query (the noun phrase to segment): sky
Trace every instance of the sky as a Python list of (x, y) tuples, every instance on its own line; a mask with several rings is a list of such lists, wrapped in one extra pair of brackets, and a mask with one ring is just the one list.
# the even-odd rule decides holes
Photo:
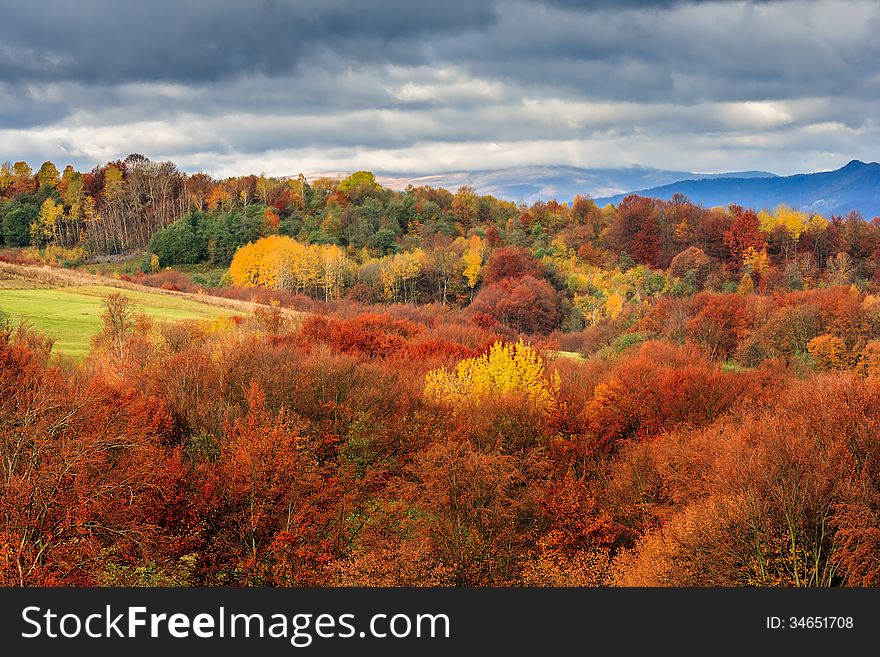
[(870, 0), (744, 2), (517, 0), (417, 2), (413, 0), (154, 0), (132, 4), (99, 0), (20, 2), (0, 3), (0, 161), (25, 159), (36, 166), (46, 159), (83, 170), (137, 151), (155, 160), (174, 160), (183, 171), (205, 171), (217, 176), (263, 173), (274, 176), (358, 170), (422, 173), (544, 164), (596, 167), (642, 166), (703, 172), (761, 169), (781, 174), (834, 169), (853, 159), (873, 161), (880, 150), (880, 3)]

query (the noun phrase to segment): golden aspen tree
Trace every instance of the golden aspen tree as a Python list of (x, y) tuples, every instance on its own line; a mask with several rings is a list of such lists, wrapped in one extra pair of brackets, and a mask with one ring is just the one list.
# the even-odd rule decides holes
[(275, 289), (287, 289), (306, 293), (310, 288), (313, 293), (323, 295), (327, 300), (339, 297), (345, 279), (347, 263), (347, 256), (344, 250), (336, 245), (305, 245), (287, 236), (271, 235), (241, 247), (236, 252), (230, 265), (229, 275), (234, 285), (242, 287), (263, 286)]
[(258, 247), (257, 257), (260, 262), (259, 284), (274, 289), (289, 289), (293, 282), (291, 275), (292, 271), (292, 264), (296, 256), (298, 244), (290, 238), (285, 236), (272, 235), (259, 240), (254, 244)]
[(785, 236), (782, 246), (785, 261), (787, 262), (792, 254), (796, 252), (798, 240), (808, 227), (810, 219), (806, 213), (792, 208), (784, 204), (780, 204), (772, 213), (765, 210), (758, 213), (759, 226), (762, 231), (769, 234), (777, 228), (782, 228)]
[(229, 268), (229, 275), (233, 285), (241, 287), (252, 287), (260, 284), (260, 269), (262, 265), (261, 258), (259, 257), (260, 247), (255, 243), (248, 243), (237, 250), (233, 258)]
[(288, 287), (304, 294), (311, 287), (316, 294), (319, 290), (321, 266), (320, 246), (312, 245), (305, 245), (289, 238), (290, 266), (291, 279)]
[(467, 280), (472, 295), (482, 269), (485, 247), (481, 239), (478, 235), (473, 235), (469, 241), (468, 246), (463, 256), (464, 266), (464, 275)]
[(453, 198), (451, 206), (457, 220), (461, 223), (465, 230), (465, 232), (476, 224), (479, 214), (479, 198), (471, 187), (465, 186), (461, 186), (457, 191)]
[(112, 199), (119, 194), (124, 183), (122, 172), (117, 167), (110, 165), (105, 168), (104, 177), (103, 196), (108, 199)]
[(386, 298), (391, 301), (396, 302), (401, 301), (405, 303), (414, 300), (416, 296), (416, 284), (425, 258), (424, 253), (420, 248), (414, 251), (386, 256), (381, 260), (381, 278)]
[(345, 251), (335, 244), (329, 244), (320, 246), (320, 259), (321, 269), (319, 278), (320, 284), (323, 290), (325, 300), (329, 301), (333, 298), (339, 298), (344, 280), (347, 259)]
[(60, 226), (64, 213), (64, 209), (63, 205), (55, 203), (50, 196), (42, 204), (38, 220), (31, 227), (31, 233), (35, 244), (46, 242), (53, 243), (57, 241)]

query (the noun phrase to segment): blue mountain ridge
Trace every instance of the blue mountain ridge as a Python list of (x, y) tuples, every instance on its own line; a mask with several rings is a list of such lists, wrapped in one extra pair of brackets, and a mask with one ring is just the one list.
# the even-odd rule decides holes
[[(733, 203), (757, 209), (771, 209), (782, 203), (798, 209), (827, 216), (844, 214), (857, 209), (867, 220), (880, 215), (880, 164), (852, 160), (847, 165), (832, 171), (760, 178), (745, 178), (723, 177), (684, 180), (634, 191), (638, 195), (668, 200), (675, 194), (682, 194), (695, 203), (706, 206), (725, 206)], [(619, 203), (627, 194), (619, 193), (614, 195), (595, 197), (598, 206)]]

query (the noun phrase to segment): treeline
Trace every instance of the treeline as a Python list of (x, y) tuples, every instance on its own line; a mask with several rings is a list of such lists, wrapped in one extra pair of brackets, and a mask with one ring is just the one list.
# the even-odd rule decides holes
[[(196, 254), (215, 264), (231, 264), (229, 282), (239, 287), (260, 286), (328, 300), (346, 297), (364, 302), (410, 302), (467, 305), (478, 299), (525, 296), (550, 299), (553, 329), (575, 330), (618, 315), (623, 307), (662, 294), (689, 295), (702, 290), (784, 292), (850, 284), (871, 292), (877, 289), (880, 227), (854, 213), (826, 218), (782, 206), (757, 212), (741, 207), (703, 208), (680, 196), (668, 201), (629, 196), (616, 207), (599, 208), (590, 200), (579, 196), (570, 204), (539, 202), (525, 208), (462, 188), (455, 193), (427, 188), (411, 188), (400, 193), (381, 188), (370, 173), (360, 172), (340, 181), (294, 181), (266, 183), (268, 205), (251, 209), (248, 222), (236, 208), (198, 211), (157, 235), (149, 250), (158, 257), (159, 266), (194, 260)], [(553, 293), (530, 281), (517, 292), (511, 282), (485, 275), (489, 261), (497, 251), (496, 262), (512, 256), (537, 281), (546, 281)], [(184, 255), (174, 251), (179, 244), (196, 245)]]
[[(415, 186), (399, 192), (381, 187), (370, 172), (357, 172), (343, 179), (274, 178), (254, 175), (215, 181), (205, 174), (183, 175), (170, 163), (154, 163), (141, 156), (135, 155), (81, 175), (68, 166), (62, 173), (47, 161), (35, 175), (24, 162), (4, 166), (0, 175), (2, 235), (6, 245), (33, 244), (54, 261), (133, 250), (146, 252), (140, 268), (160, 285), (174, 285), (165, 268), (203, 262), (230, 271), (226, 282), (238, 287), (258, 287), (325, 300), (347, 298), (363, 302), (474, 304), (473, 312), (487, 315), (515, 330), (546, 332), (555, 329), (573, 331), (619, 315), (624, 307), (661, 295), (687, 296), (699, 291), (779, 293), (835, 285), (855, 285), (859, 290), (876, 292), (880, 278), (880, 223), (864, 220), (857, 212), (828, 218), (784, 207), (756, 211), (734, 205), (726, 208), (702, 208), (681, 196), (665, 201), (629, 195), (616, 207), (599, 208), (588, 198), (576, 197), (570, 205), (551, 201), (524, 206), (477, 194), (467, 186), (453, 191)], [(538, 304), (544, 317), (536, 322), (520, 321), (518, 310), (497, 309), (508, 298)], [(491, 258), (516, 261), (514, 276), (487, 277)], [(76, 253), (58, 252), (65, 247), (81, 249)]]
[(61, 173), (52, 162), (45, 162), (35, 174), (26, 162), (0, 164), (0, 219), (4, 244), (8, 246), (25, 246), (86, 249), (93, 254), (120, 253), (144, 247), (157, 231), (182, 217), (190, 207), (187, 191), (187, 176), (181, 174), (172, 162), (155, 163), (141, 155), (133, 154), (125, 159), (94, 168), (90, 173), (81, 174), (68, 165)]
[(3, 243), (10, 246), (40, 245), (83, 246), (100, 255), (145, 247), (159, 230), (195, 211), (188, 221), (197, 243), (176, 253), (163, 243), (156, 244), (169, 265), (197, 260), (228, 264), (234, 249), (260, 235), (283, 234), (307, 244), (336, 244), (355, 254), (367, 249), (373, 257), (431, 247), (433, 242), (478, 234), (492, 248), (501, 245), (523, 246), (538, 254), (558, 240), (587, 262), (609, 266), (637, 263), (660, 269), (668, 268), (676, 254), (693, 245), (722, 266), (740, 266), (744, 252), (751, 246), (759, 256), (765, 249), (773, 272), (761, 270), (758, 275), (795, 276), (794, 268), (807, 278), (824, 273), (828, 258), (845, 251), (854, 261), (854, 277), (871, 279), (876, 270), (874, 252), (880, 239), (876, 222), (865, 222), (857, 213), (826, 218), (781, 207), (756, 214), (741, 208), (701, 208), (680, 195), (667, 202), (630, 195), (616, 207), (597, 208), (588, 198), (578, 197), (570, 204), (538, 201), (529, 207), (474, 193), (468, 186), (454, 192), (422, 186), (398, 192), (381, 187), (369, 172), (358, 172), (344, 179), (275, 178), (251, 175), (217, 181), (205, 174), (183, 175), (172, 162), (157, 163), (137, 153), (81, 174), (68, 165), (61, 173), (52, 161), (43, 163), (36, 174), (26, 162), (0, 164), (0, 205)]
[(493, 586), (532, 585), (837, 586), (880, 585), (880, 454), (879, 303), (849, 285), (777, 295), (708, 292), (625, 308), (617, 319), (603, 319), (582, 332), (546, 339), (584, 339), (585, 359), (560, 358), (518, 340), (500, 325), (487, 328), (450, 304), (369, 306), (340, 300), (297, 322), (271, 306), (249, 318), (158, 325), (133, 314), (121, 297), (108, 304), (104, 327), (87, 362), (76, 368), (50, 359), (51, 343), (23, 329), (0, 331), (0, 585)]

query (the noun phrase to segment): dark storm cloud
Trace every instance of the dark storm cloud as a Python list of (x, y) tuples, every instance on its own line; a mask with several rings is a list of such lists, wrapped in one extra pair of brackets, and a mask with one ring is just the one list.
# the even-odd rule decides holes
[[(226, 76), (258, 72), (276, 76), (295, 70), (301, 60), (326, 54), (345, 62), (396, 61), (415, 64), (430, 59), (432, 40), (464, 33), (478, 49), (476, 57), (508, 54), (509, 41), (482, 38), (473, 32), (487, 32), (510, 8), (507, 3), (476, 0), (447, 0), (443, 2), (314, 0), (268, 0), (252, 3), (235, 0), (152, 0), (148, 2), (112, 3), (102, 0), (47, 0), (37, 3), (18, 2), (5, 7), (0, 24), (0, 54), (4, 60), (0, 80), (71, 80), (106, 83), (165, 80), (193, 82), (216, 80)], [(531, 4), (533, 10), (545, 7), (583, 16), (599, 11), (631, 9), (664, 10), (688, 4), (682, 0), (602, 0), (595, 2), (548, 0)], [(567, 56), (571, 41), (554, 38), (541, 40), (541, 23), (518, 25), (529, 37), (516, 43), (520, 54)], [(594, 36), (580, 39), (575, 55), (605, 55), (609, 52)], [(623, 43), (610, 33), (619, 46), (647, 49), (654, 45), (637, 35)], [(534, 47), (539, 43), (548, 49)]]
[(304, 56), (325, 53), (356, 61), (388, 60), (417, 61), (425, 56), (422, 49), (411, 45), (436, 35), (484, 28), (496, 18), (493, 5), (475, 0), (448, 0), (441, 3), (396, 2), (389, 0), (358, 2), (331, 0), (243, 2), (239, 0), (152, 0), (148, 2), (112, 3), (101, 0), (50, 0), (38, 3), (18, 2), (4, 9), (0, 26), (0, 49), (5, 65), (0, 68), (0, 80), (73, 80), (103, 83), (166, 80), (193, 82), (218, 80), (223, 77), (256, 72), (275, 75), (293, 71)]

